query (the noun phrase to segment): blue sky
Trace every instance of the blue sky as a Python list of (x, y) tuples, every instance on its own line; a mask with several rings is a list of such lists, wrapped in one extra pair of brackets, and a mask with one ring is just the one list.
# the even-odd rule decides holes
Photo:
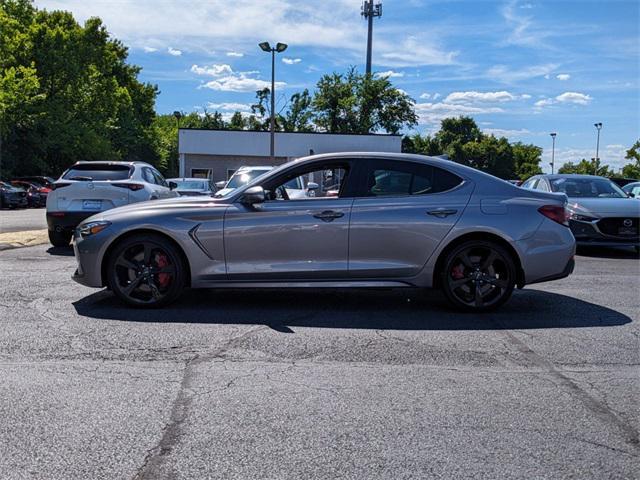
[[(413, 130), (422, 133), (436, 132), (441, 118), (461, 114), (472, 115), (484, 131), (544, 147), (545, 168), (551, 156), (551, 131), (557, 132), (556, 162), (595, 157), (596, 130), (592, 124), (602, 122), (600, 158), (616, 168), (625, 163), (624, 152), (640, 135), (640, 4), (637, 0), (615, 1), (481, 1), (383, 0), (383, 17), (375, 20), (373, 70), (389, 75), (396, 86), (414, 97), (421, 124)], [(289, 49), (278, 57), (277, 74), (280, 106), (293, 92), (313, 87), (323, 73), (346, 71), (352, 65), (364, 70), (366, 23), (360, 16), (360, 0), (297, 1), (293, 0), (36, 0), (37, 7), (71, 10), (80, 22), (91, 16), (101, 16), (111, 33), (130, 47), (130, 61), (143, 67), (141, 79), (158, 85), (161, 92), (157, 101), (157, 111), (164, 113), (176, 110), (216, 109), (230, 115), (235, 109), (247, 110), (258, 90), (270, 79), (270, 57), (256, 46), (262, 41), (289, 43)]]

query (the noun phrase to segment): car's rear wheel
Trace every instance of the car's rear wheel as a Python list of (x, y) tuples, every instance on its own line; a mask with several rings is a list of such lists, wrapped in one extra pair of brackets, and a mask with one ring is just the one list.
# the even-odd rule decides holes
[(52, 230), (48, 230), (48, 235), (50, 243), (55, 247), (68, 247), (70, 243), (72, 234), (71, 232), (63, 231), (59, 232)]
[(516, 281), (516, 266), (511, 254), (504, 248), (497, 243), (486, 241), (468, 241), (452, 249), (446, 256), (441, 274), (441, 283), (443, 291), (451, 303), (456, 307), (463, 310), (477, 312), (489, 311), (497, 308), (506, 302), (512, 294)]
[(162, 236), (150, 234), (140, 234), (128, 238), (117, 245), (108, 258), (107, 271), (108, 286), (118, 298), (132, 306), (152, 308), (166, 305), (176, 300), (183, 291), (186, 281), (186, 268), (179, 251), (174, 244)]

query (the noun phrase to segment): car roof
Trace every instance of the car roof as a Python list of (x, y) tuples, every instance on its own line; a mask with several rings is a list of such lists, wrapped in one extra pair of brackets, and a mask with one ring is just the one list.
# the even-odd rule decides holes
[(78, 161), (73, 164), (73, 166), (83, 164), (97, 164), (110, 165), (114, 165), (135, 166), (133, 165), (142, 166), (146, 166), (153, 167), (149, 163), (138, 161), (124, 162), (126, 161), (103, 161), (97, 160), (99, 161)]

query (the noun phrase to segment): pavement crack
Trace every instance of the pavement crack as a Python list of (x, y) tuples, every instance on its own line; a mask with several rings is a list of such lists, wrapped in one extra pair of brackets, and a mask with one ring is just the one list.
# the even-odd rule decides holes
[(640, 449), (640, 444), (639, 433), (635, 428), (622, 418), (605, 403), (600, 401), (585, 390), (569, 377), (563, 373), (550, 361), (540, 356), (522, 341), (509, 331), (506, 326), (501, 324), (502, 329), (501, 332), (513, 346), (514, 346), (533, 364), (548, 371), (552, 375), (559, 380), (561, 385), (573, 395), (582, 402), (583, 406), (603, 422), (615, 427), (621, 432), (625, 442), (636, 449)]
[(176, 396), (172, 405), (169, 419), (161, 431), (161, 437), (155, 446), (148, 450), (143, 462), (134, 476), (133, 480), (144, 480), (151, 479), (156, 480), (172, 478), (164, 468), (165, 459), (172, 451), (179, 441), (182, 434), (182, 427), (187, 418), (192, 399), (198, 395), (193, 385), (197, 366), (219, 357), (226, 351), (236, 346), (244, 339), (262, 330), (270, 328), (266, 326), (258, 326), (231, 338), (223, 345), (208, 353), (197, 354), (186, 361), (181, 382)]

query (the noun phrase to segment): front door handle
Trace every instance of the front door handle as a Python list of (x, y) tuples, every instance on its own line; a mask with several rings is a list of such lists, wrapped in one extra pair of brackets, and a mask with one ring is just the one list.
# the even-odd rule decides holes
[(331, 210), (326, 210), (321, 212), (313, 214), (313, 217), (324, 221), (327, 222), (333, 221), (334, 219), (343, 217), (344, 213)]
[(426, 213), (429, 215), (434, 216), (440, 218), (444, 218), (448, 216), (453, 215), (457, 213), (457, 209), (456, 209), (437, 208), (439, 209), (429, 210)]

